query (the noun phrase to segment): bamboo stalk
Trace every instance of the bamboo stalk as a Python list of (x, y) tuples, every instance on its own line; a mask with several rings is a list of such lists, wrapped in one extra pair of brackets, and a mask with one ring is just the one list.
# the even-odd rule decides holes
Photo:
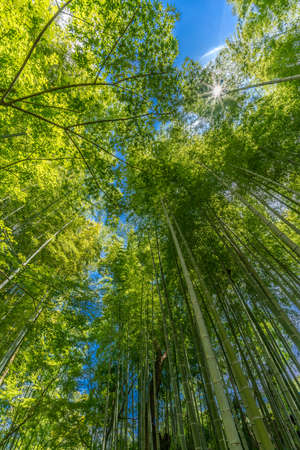
[(162, 202), (163, 211), (177, 251), (184, 275), (192, 303), (196, 319), (197, 327), (198, 328), (206, 358), (209, 371), (212, 381), (219, 406), (224, 426), (225, 432), (230, 448), (243, 450), (240, 440), (236, 427), (225, 392), (221, 375), (214, 353), (210, 340), (208, 332), (197, 298), (188, 270), (180, 247), (173, 226), (171, 222), (164, 203)]

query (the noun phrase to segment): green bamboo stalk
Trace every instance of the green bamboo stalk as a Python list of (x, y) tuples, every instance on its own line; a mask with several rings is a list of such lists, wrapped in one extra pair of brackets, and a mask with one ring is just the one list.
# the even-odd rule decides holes
[(220, 410), (224, 426), (225, 432), (230, 448), (234, 449), (236, 448), (242, 450), (242, 446), (240, 440), (230, 408), (225, 392), (221, 375), (210, 341), (208, 332), (197, 298), (188, 270), (178, 241), (172, 224), (164, 204), (162, 201), (162, 206), (165, 217), (175, 245), (182, 268), (194, 310), (197, 325), (202, 342), (209, 371), (213, 384)]
[(208, 409), (210, 418), (212, 422), (213, 430), (211, 434), (217, 449), (225, 450), (227, 447), (225, 440), (221, 422), (212, 389), (212, 385), (203, 351), (199, 334), (191, 309), (188, 298), (187, 298), (179, 266), (175, 255), (177, 271), (179, 278), (181, 288), (188, 314), (191, 325), (190, 330), (192, 339), (197, 356), (200, 371), (200, 375), (207, 407)]
[(190, 382), (190, 375), (188, 369), (188, 362), (185, 356), (185, 349), (183, 336), (181, 336), (181, 341), (176, 340), (176, 344), (175, 345), (178, 349), (177, 355), (178, 353), (179, 364), (185, 395), (188, 410), (188, 414), (190, 419), (190, 423), (194, 445), (195, 450), (203, 450), (207, 449), (206, 443), (202, 438), (201, 428), (200, 427), (199, 420), (195, 406), (194, 399)]
[(73, 220), (71, 220), (65, 224), (55, 233), (38, 248), (26, 261), (22, 263), (20, 267), (18, 268), (7, 277), (0, 285), (0, 290), (4, 287), (22, 270), (34, 259), (36, 255), (40, 253), (51, 241), (55, 239), (57, 235), (61, 233)]
[[(248, 247), (244, 243), (244, 247), (248, 249), (250, 254), (254, 255), (261, 266), (265, 272), (275, 284), (275, 286), (279, 286), (281, 290), (286, 296), (290, 302), (294, 303), (297, 308), (300, 308), (300, 303), (297, 297), (299, 293), (297, 289), (290, 283), (288, 279), (284, 278), (283, 274), (282, 274), (272, 265), (268, 261), (268, 267), (265, 263), (266, 259), (258, 252), (256, 248), (251, 242), (247, 241)], [(249, 244), (253, 248), (256, 253), (249, 249)], [(270, 270), (275, 272), (274, 276)]]
[[(197, 421), (197, 415), (194, 408), (193, 398), (191, 392), (190, 387), (188, 383), (187, 376), (188, 376), (185, 370), (183, 362), (181, 346), (184, 345), (183, 342), (180, 344), (178, 340), (176, 331), (170, 302), (164, 275), (163, 270), (157, 234), (156, 231), (156, 243), (161, 277), (164, 295), (166, 303), (171, 327), (170, 326), (171, 332), (170, 331), (171, 341), (174, 343), (173, 350), (174, 357), (179, 360), (179, 364), (185, 395), (188, 412), (190, 419), (191, 423), (190, 423), (195, 450), (202, 450), (202, 444), (200, 434), (200, 429), (199, 424)], [(178, 352), (175, 350), (178, 349)]]
[(106, 435), (107, 427), (108, 413), (109, 393), (110, 377), (111, 373), (112, 359), (112, 355), (109, 362), (108, 380), (107, 385), (107, 391), (105, 405), (105, 409), (104, 422), (103, 431), (102, 446), (101, 444), (102, 450), (104, 450), (106, 449)]
[(282, 269), (282, 271), (286, 273), (289, 277), (290, 282), (293, 282), (293, 285), (296, 290), (298, 285), (299, 288), (300, 284), (299, 280), (297, 277), (292, 271), (284, 262), (280, 260), (264, 245), (260, 239), (259, 239), (250, 231), (252, 237), (264, 251), (264, 254), (267, 254), (272, 260), (276, 262), (278, 266)]
[[(300, 192), (292, 190), (285, 186), (269, 178), (245, 168), (239, 167), (234, 165), (230, 165), (233, 167), (244, 172), (252, 178), (253, 176), (260, 179), (267, 183), (271, 183), (291, 193), (296, 195), (300, 195)], [(249, 179), (251, 178), (249, 177), (248, 177)]]
[(169, 344), (167, 327), (165, 315), (162, 301), (162, 297), (159, 286), (158, 279), (158, 275), (153, 253), (152, 250), (150, 238), (149, 239), (150, 249), (152, 260), (153, 267), (155, 274), (156, 280), (156, 284), (159, 300), (160, 306), (163, 322), (163, 329), (166, 348), (167, 353), (168, 357), (169, 370), (171, 381), (171, 385), (175, 403), (174, 409), (175, 415), (176, 420), (175, 420), (177, 431), (178, 436), (182, 450), (187, 450), (186, 442), (185, 440), (183, 422), (181, 408), (180, 400), (175, 374), (173, 362), (173, 355), (171, 346)]
[[(285, 288), (279, 280), (271, 275), (270, 270), (267, 269), (264, 263), (265, 262), (259, 261), (262, 267), (273, 281), (276, 281), (280, 288), (281, 286), (282, 288), (282, 289), (285, 293)], [(257, 258), (257, 256), (253, 254), (253, 252), (232, 230), (230, 230), (233, 235), (245, 248), (251, 254), (255, 257)], [(291, 301), (293, 301), (297, 307), (298, 305), (298, 301), (291, 298)], [(274, 298), (273, 300), (275, 304), (276, 303), (276, 299)], [(268, 292), (272, 295), (271, 291)], [(290, 298), (289, 294), (288, 293), (288, 298)], [(231, 229), (228, 227), (227, 225), (228, 229)], [(261, 282), (263, 283), (262, 279)], [(292, 356), (291, 356), (292, 358), (294, 357)]]
[[(152, 361), (153, 385), (153, 390), (154, 396), (153, 394), (154, 408), (154, 414), (155, 436), (155, 440), (154, 449), (159, 450), (160, 450), (159, 424), (159, 413), (157, 405), (157, 395), (156, 376), (155, 359), (153, 356)], [(152, 343), (154, 340), (154, 300), (153, 283), (151, 283), (151, 302), (152, 312), (151, 329), (151, 333)], [(155, 353), (153, 350), (153, 355), (155, 355)], [(152, 273), (152, 277), (153, 279), (153, 275)]]
[(118, 418), (119, 408), (119, 404), (120, 384), (120, 364), (118, 364), (117, 379), (116, 394), (116, 398), (113, 416), (112, 440), (112, 447), (113, 449), (117, 448), (118, 428), (118, 422), (119, 416)]
[(219, 217), (218, 220), (224, 233), (233, 249), (235, 251), (241, 262), (249, 279), (255, 290), (263, 294), (263, 295), (268, 301), (269, 306), (281, 323), (286, 332), (295, 344), (300, 348), (300, 336), (297, 329), (279, 306), (277, 301), (272, 294), (253, 267), (248, 261), (245, 255), (237, 245), (232, 239), (229, 232), (228, 227)]
[[(300, 249), (298, 245), (290, 239), (285, 233), (281, 231), (269, 220), (248, 202), (243, 195), (242, 195), (237, 191), (233, 191), (229, 188), (230, 192), (254, 214), (272, 233), (274, 235), (278, 238), (293, 252), (300, 258)], [(204, 164), (201, 164), (218, 179), (227, 189), (228, 187), (227, 183)]]
[[(264, 364), (260, 364), (260, 371), (259, 372), (264, 374), (265, 382), (261, 379), (263, 385), (266, 392), (270, 392), (268, 396), (269, 400), (273, 405), (273, 412), (278, 415), (278, 419), (282, 422), (283, 426), (289, 430), (288, 435), (285, 431), (286, 438), (286, 442), (290, 442), (290, 433), (294, 431), (291, 429), (291, 424), (289, 423), (289, 419), (286, 413), (286, 406), (291, 404), (288, 402), (284, 404), (278, 394), (278, 390), (281, 391), (286, 395), (286, 389), (284, 386), (282, 391), (282, 382), (278, 387), (274, 388), (274, 382), (276, 379), (276, 383), (281, 379), (281, 375), (273, 361), (274, 356), (275, 354), (274, 349), (270, 348), (269, 343), (266, 339), (264, 334), (262, 331), (260, 326), (255, 319), (255, 317), (250, 310), (247, 304), (242, 297), (240, 297), (250, 320), (253, 326), (254, 330), (257, 330), (256, 336), (259, 341), (264, 352), (265, 357), (267, 362), (272, 369), (275, 374), (275, 377), (273, 381), (268, 381), (269, 376), (265, 369)], [(258, 357), (255, 345), (250, 347), (255, 351), (257, 357)]]
[(253, 197), (259, 202), (266, 208), (279, 218), (282, 221), (290, 228), (295, 232), (298, 234), (300, 234), (300, 230), (292, 223), (283, 216), (277, 211), (273, 208), (264, 200), (253, 192), (251, 192), (251, 196)]
[[(257, 329), (258, 326), (258, 330), (260, 334), (262, 341), (263, 346), (265, 346), (267, 350), (268, 354), (269, 361), (274, 365), (273, 370), (278, 371), (280, 366), (283, 371), (284, 369), (281, 362), (275, 347), (274, 346), (268, 339), (267, 341), (265, 335), (262, 331), (259, 325), (257, 325), (254, 319), (254, 324)], [(291, 383), (285, 387), (283, 387), (283, 393), (284, 391), (287, 396), (293, 395), (292, 391), (290, 390), (291, 386), (295, 387)], [(266, 332), (272, 340), (272, 335), (271, 335), (268, 327), (265, 327)], [(289, 402), (289, 404), (293, 405), (294, 401), (292, 397)], [(279, 371), (278, 374), (278, 379), (281, 380), (281, 376)], [(252, 314), (249, 309), (248, 312), (250, 315)], [(288, 390), (288, 394), (286, 394), (286, 390)], [(296, 414), (297, 417), (297, 411), (295, 414)]]

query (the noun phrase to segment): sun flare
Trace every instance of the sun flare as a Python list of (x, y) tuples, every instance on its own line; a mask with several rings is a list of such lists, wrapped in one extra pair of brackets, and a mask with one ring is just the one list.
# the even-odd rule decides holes
[(222, 86), (218, 84), (214, 86), (212, 90), (212, 94), (214, 98), (220, 97), (222, 92)]

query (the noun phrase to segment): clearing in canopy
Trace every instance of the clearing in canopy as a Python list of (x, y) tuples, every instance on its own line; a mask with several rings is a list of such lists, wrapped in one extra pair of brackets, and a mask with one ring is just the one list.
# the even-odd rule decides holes
[(295, 450), (300, 448), (299, 278), (300, 234), (299, 132), (300, 128), (299, 73), (300, 10), (297, 0), (231, 0), (238, 26), (214, 60), (205, 65), (188, 58), (179, 66), (175, 27), (180, 18), (177, 8), (159, 0), (7, 0), (0, 2), (0, 448), (4, 450)]

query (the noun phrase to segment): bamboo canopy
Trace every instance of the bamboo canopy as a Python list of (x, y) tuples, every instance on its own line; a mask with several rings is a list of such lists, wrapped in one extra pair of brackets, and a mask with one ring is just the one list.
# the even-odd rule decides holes
[(230, 0), (238, 19), (236, 32), (226, 43), (215, 60), (205, 66), (189, 58), (181, 65), (177, 64), (178, 44), (173, 27), (180, 18), (176, 9), (159, 1), (122, 0), (10, 1), (0, 3), (0, 180), (0, 449), (149, 450), (298, 450), (300, 441), (299, 284), (300, 231), (299, 134), (300, 117), (298, 52), (299, 30), (299, 7), (296, 1), (252, 2)]

